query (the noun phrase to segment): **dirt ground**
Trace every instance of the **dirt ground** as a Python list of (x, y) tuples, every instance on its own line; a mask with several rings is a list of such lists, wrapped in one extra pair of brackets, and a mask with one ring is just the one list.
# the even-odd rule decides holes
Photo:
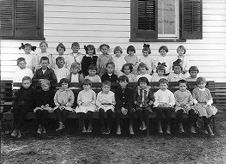
[(155, 134), (148, 137), (144, 135), (139, 135), (132, 137), (124, 136), (120, 137), (112, 136), (105, 137), (97, 135), (88, 136), (84, 136), (67, 133), (59, 135), (54, 134), (44, 138), (38, 138), (33, 135), (29, 135), (24, 138), (19, 140), (15, 140), (9, 137), (9, 135), (2, 135), (1, 152), (2, 163), (8, 164), (19, 163), (25, 164), (42, 163), (49, 164), (47, 163), (60, 164), (85, 164), (90, 163), (99, 164), (120, 163), (125, 164), (130, 163), (134, 164), (145, 163), (169, 163), (188, 164), (201, 163), (226, 164), (226, 110), (220, 110), (216, 118), (216, 133), (215, 137), (208, 137), (202, 134), (194, 136), (184, 135), (160, 136)]

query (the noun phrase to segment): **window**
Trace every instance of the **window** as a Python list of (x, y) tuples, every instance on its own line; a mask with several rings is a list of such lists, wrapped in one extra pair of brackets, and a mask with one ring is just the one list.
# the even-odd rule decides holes
[(44, 39), (43, 32), (43, 0), (0, 0), (0, 38), (3, 39)]
[(130, 41), (184, 41), (187, 39), (202, 39), (202, 0), (131, 0), (131, 36)]

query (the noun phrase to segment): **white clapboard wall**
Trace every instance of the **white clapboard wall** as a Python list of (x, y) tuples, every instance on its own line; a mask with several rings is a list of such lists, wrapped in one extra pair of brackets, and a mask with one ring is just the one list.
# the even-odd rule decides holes
[[(137, 50), (136, 55), (142, 55), (141, 50), (144, 42), (129, 42), (130, 34), (130, 0), (59, 0), (44, 0), (44, 33), (46, 40), (49, 44), (48, 52), (56, 53), (55, 47), (59, 42), (63, 42), (67, 48), (66, 53), (71, 53), (71, 43), (75, 41), (79, 42), (81, 46), (81, 52), (84, 52), (83, 46), (87, 44), (93, 44), (97, 47), (103, 43), (109, 44), (112, 49), (118, 45), (122, 47), (125, 55), (127, 46), (131, 44), (135, 46)], [(158, 42), (150, 43), (152, 52), (151, 56), (159, 56), (158, 49), (162, 44), (168, 46), (169, 50), (168, 56), (176, 56), (176, 48), (183, 43), (187, 50), (187, 55), (190, 60), (191, 65), (197, 65), (200, 70), (200, 75), (207, 77), (208, 80), (221, 81), (226, 81), (226, 0), (203, 0), (203, 40), (188, 40), (185, 42)], [(22, 41), (24, 43), (28, 42), (37, 47), (40, 41), (14, 40), (1, 40), (1, 80), (12, 79), (16, 65), (16, 60), (23, 51), (18, 49)], [(39, 53), (39, 49), (35, 51)]]

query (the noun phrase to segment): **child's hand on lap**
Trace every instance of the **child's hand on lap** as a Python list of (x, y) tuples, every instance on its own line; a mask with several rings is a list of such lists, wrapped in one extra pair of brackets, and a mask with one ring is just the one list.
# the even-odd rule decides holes
[(126, 115), (128, 111), (126, 108), (122, 107), (121, 110), (123, 115)]

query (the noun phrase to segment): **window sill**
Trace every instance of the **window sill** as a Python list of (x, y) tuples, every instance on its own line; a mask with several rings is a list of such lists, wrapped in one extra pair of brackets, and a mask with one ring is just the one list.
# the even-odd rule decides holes
[(23, 38), (19, 37), (20, 38), (10, 37), (0, 37), (1, 40), (41, 40), (39, 41), (45, 40), (45, 37), (31, 38), (26, 38), (28, 37)]
[(136, 38), (132, 38), (128, 41), (133, 42), (186, 42), (186, 39), (146, 39)]

